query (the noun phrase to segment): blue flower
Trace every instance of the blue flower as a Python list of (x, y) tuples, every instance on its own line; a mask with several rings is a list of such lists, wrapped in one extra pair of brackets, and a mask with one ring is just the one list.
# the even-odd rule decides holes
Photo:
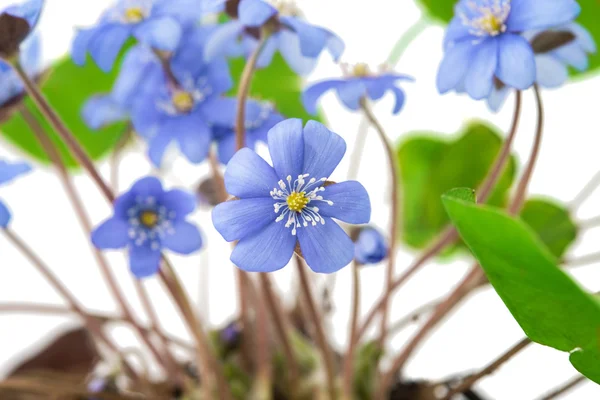
[(202, 0), (118, 0), (116, 4), (104, 13), (96, 27), (79, 30), (72, 47), (72, 57), (76, 64), (81, 65), (85, 64), (88, 51), (100, 68), (105, 71), (111, 70), (118, 55), (127, 40), (132, 36), (141, 42), (154, 49), (164, 51), (174, 51), (180, 43), (184, 28), (198, 22), (204, 11), (202, 7)]
[(376, 264), (380, 262), (388, 256), (389, 248), (386, 238), (382, 235), (380, 231), (372, 227), (366, 227), (361, 229), (355, 242), (355, 260), (361, 264), (367, 265), (368, 264)]
[[(12, 163), (0, 160), (0, 185), (5, 184), (13, 180), (19, 176), (31, 171), (31, 167), (27, 164), (22, 162)], [(11, 220), (11, 216), (10, 212), (5, 204), (0, 200), (0, 228), (6, 228)]]
[[(19, 55), (20, 62), (28, 76), (33, 78), (41, 71), (41, 48), (39, 35), (35, 34), (25, 41), (21, 46), (21, 51)], [(17, 75), (13, 68), (3, 61), (0, 61), (0, 105), (6, 104), (7, 102), (23, 92), (24, 88), (21, 79)]]
[[(269, 130), (284, 119), (280, 114), (275, 111), (272, 104), (268, 102), (261, 102), (250, 99), (246, 104), (245, 138), (246, 146), (252, 149), (256, 147), (257, 142), (267, 142), (267, 134)], [(225, 99), (221, 102), (223, 110), (231, 114), (228, 125), (219, 124), (212, 127), (213, 136), (217, 146), (217, 153), (219, 161), (224, 164), (228, 163), (236, 151), (235, 116), (238, 104), (237, 99)]]
[(270, 64), (277, 49), (293, 70), (299, 74), (306, 74), (312, 71), (316, 64), (317, 59), (323, 50), (327, 49), (335, 60), (339, 59), (344, 49), (344, 44), (341, 39), (331, 32), (323, 28), (311, 25), (298, 18), (298, 11), (293, 5), (281, 2), (277, 8), (262, 0), (240, 0), (237, 12), (237, 19), (226, 23), (219, 27), (207, 44), (204, 55), (208, 61), (223, 55), (234, 57), (243, 55), (249, 57), (256, 49), (260, 41), (260, 37), (268, 32), (270, 36), (267, 40), (257, 62), (257, 68), (264, 68)]
[(159, 268), (162, 249), (167, 249), (177, 253), (187, 255), (199, 250), (203, 244), (199, 229), (185, 218), (196, 209), (196, 199), (192, 194), (176, 189), (168, 191), (164, 190), (160, 181), (154, 177), (147, 177), (139, 180), (133, 185), (129, 191), (117, 198), (114, 204), (114, 215), (96, 228), (92, 234), (92, 242), (98, 249), (114, 249), (127, 248), (129, 252), (130, 266), (131, 272), (138, 278), (148, 277), (156, 273)]
[[(568, 79), (569, 75), (568, 67), (572, 67), (580, 71), (585, 71), (588, 67), (588, 54), (596, 52), (596, 45), (594, 40), (590, 33), (583, 27), (575, 22), (561, 27), (542, 32), (537, 31), (524, 33), (523, 36), (533, 43), (539, 34), (544, 34), (544, 32), (568, 32), (573, 34), (574, 39), (566, 44), (547, 52), (537, 52), (535, 57), (536, 65), (536, 81), (541, 87), (548, 88), (556, 88), (563, 85)], [(501, 84), (496, 84), (491, 94), (487, 99), (487, 104), (492, 111), (497, 112), (503, 105), (510, 92), (510, 88)]]
[(36, 27), (44, 5), (45, 0), (30, 0), (19, 3), (12, 5), (2, 10), (1, 14), (7, 14), (24, 19), (26, 20), (29, 26), (29, 30), (22, 40), (26, 39), (28, 34), (32, 32)]
[(317, 104), (320, 97), (326, 92), (330, 90), (335, 90), (339, 98), (345, 106), (352, 110), (359, 110), (361, 99), (367, 97), (375, 101), (381, 99), (387, 91), (392, 91), (396, 99), (393, 113), (396, 114), (400, 112), (405, 102), (405, 95), (403, 90), (396, 86), (398, 80), (406, 80), (413, 81), (411, 77), (405, 75), (385, 72), (378, 75), (370, 72), (366, 64), (357, 64), (353, 69), (352, 74), (342, 79), (332, 79), (323, 81), (315, 84), (306, 89), (303, 94), (302, 99), (305, 108), (310, 114), (317, 115)]
[(228, 242), (239, 241), (231, 255), (232, 262), (245, 271), (270, 272), (283, 268), (289, 262), (298, 242), (304, 259), (313, 271), (321, 273), (332, 273), (346, 266), (354, 257), (354, 244), (345, 232), (332, 218), (353, 224), (365, 224), (370, 220), (371, 209), (369, 197), (363, 186), (356, 181), (328, 184), (327, 179), (341, 160), (346, 150), (346, 145), (343, 139), (318, 122), (309, 121), (303, 129), (301, 119), (288, 119), (278, 124), (268, 132), (268, 146), (273, 164), (273, 168), (252, 150), (246, 148), (237, 152), (228, 164), (225, 174), (226, 191), (239, 199), (218, 204), (213, 211), (212, 217), (215, 227)]
[(492, 93), (495, 78), (508, 86), (521, 90), (528, 89), (536, 80), (536, 67), (533, 50), (527, 40), (519, 34), (531, 30), (549, 28), (572, 22), (580, 12), (580, 7), (575, 0), (460, 0), (455, 9), (455, 16), (448, 27), (444, 43), (445, 53), (444, 58), (439, 68), (437, 79), (437, 86), (440, 93), (445, 93), (453, 89), (465, 90), (473, 99), (485, 99)]

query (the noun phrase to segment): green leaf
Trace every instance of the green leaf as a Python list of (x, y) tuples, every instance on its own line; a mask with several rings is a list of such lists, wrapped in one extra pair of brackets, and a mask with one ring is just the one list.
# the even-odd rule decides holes
[[(403, 241), (411, 247), (419, 249), (423, 248), (442, 231), (449, 221), (441, 201), (441, 196), (449, 190), (458, 187), (477, 187), (481, 184), (495, 160), (502, 145), (502, 139), (497, 129), (480, 122), (472, 122), (453, 138), (449, 140), (440, 139), (439, 134), (427, 134), (419, 133), (410, 135), (408, 139), (401, 143), (397, 151), (401, 169), (403, 200), (403, 216), (402, 235)], [(508, 190), (512, 184), (515, 173), (515, 162), (513, 157), (501, 177), (489, 200), (490, 205), (505, 205)]]
[(555, 257), (560, 258), (565, 253), (567, 249), (577, 238), (578, 230), (567, 209), (552, 200), (537, 198), (527, 200), (520, 214), (521, 219), (535, 231), (541, 240)]
[(444, 195), (443, 201), (450, 217), (462, 238), (478, 260), (489, 280), (511, 313), (530, 339), (536, 342), (563, 351), (572, 352), (571, 361), (578, 370), (589, 378), (600, 384), (600, 366), (598, 362), (600, 322), (600, 304), (595, 297), (585, 291), (557, 265), (557, 260), (547, 249), (532, 229), (523, 222), (489, 206), (482, 206)]
[[(48, 77), (44, 79), (41, 85), (42, 92), (92, 159), (96, 160), (107, 154), (117, 143), (126, 129), (126, 123), (116, 124), (98, 131), (93, 131), (87, 127), (80, 115), (81, 109), (85, 101), (92, 95), (109, 91), (116, 76), (116, 70), (108, 74), (101, 71), (93, 62), (88, 62), (83, 68), (76, 65), (68, 58), (64, 58), (54, 65)], [(19, 113), (15, 113), (0, 126), (3, 136), (17, 147), (33, 158), (44, 163), (48, 163), (49, 159), (38, 143), (33, 133)], [(66, 147), (36, 109), (31, 100), (27, 98), (24, 102), (41, 123), (61, 152), (66, 163), (70, 167), (77, 165), (68, 153)]]

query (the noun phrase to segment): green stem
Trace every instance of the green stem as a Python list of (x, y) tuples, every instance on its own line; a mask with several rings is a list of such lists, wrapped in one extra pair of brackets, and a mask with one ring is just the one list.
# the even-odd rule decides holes
[(396, 43), (388, 57), (387, 62), (392, 68), (396, 66), (402, 56), (408, 48), (411, 43), (422, 33), (429, 24), (427, 20), (424, 16), (422, 16), (407, 30), (406, 30)]

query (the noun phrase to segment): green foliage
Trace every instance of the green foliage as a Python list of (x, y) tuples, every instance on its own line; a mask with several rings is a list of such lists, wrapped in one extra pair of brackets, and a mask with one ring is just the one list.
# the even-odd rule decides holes
[[(98, 131), (93, 131), (87, 127), (80, 115), (81, 109), (85, 101), (92, 95), (109, 91), (116, 76), (116, 71), (106, 75), (90, 61), (83, 67), (78, 67), (68, 58), (64, 58), (56, 63), (52, 68), (49, 75), (41, 84), (41, 89), (49, 102), (55, 109), (90, 156), (94, 159), (98, 159), (105, 155), (115, 146), (126, 129), (126, 124), (117, 124)], [(3, 122), (0, 128), (4, 137), (17, 147), (33, 158), (44, 163), (48, 163), (49, 159), (39, 144), (32, 130), (18, 112)], [(50, 134), (53, 141), (59, 149), (65, 161), (70, 168), (77, 164), (68, 153), (66, 147), (37, 110), (29, 98), (23, 102), (41, 123), (44, 130)]]
[[(496, 129), (481, 122), (471, 122), (454, 139), (446, 140), (434, 133), (428, 134), (419, 133), (410, 135), (408, 139), (401, 143), (397, 151), (401, 170), (403, 201), (403, 216), (402, 235), (403, 241), (411, 247), (419, 249), (423, 248), (442, 231), (449, 221), (441, 201), (441, 196), (449, 190), (458, 187), (478, 187), (483, 181), (499, 152), (502, 145), (501, 136)], [(505, 204), (508, 190), (512, 184), (515, 173), (515, 161), (512, 157), (489, 200), (490, 204), (501, 206)]]
[(600, 304), (595, 296), (586, 292), (557, 265), (557, 260), (547, 249), (533, 230), (520, 220), (509, 216), (500, 210), (491, 207), (478, 205), (447, 195), (442, 199), (452, 221), (463, 239), (478, 260), (489, 280), (507, 307), (529, 338), (536, 342), (562, 351), (571, 352), (570, 360), (580, 372), (600, 384), (599, 334), (600, 330)]
[(354, 390), (356, 399), (363, 400), (370, 400), (375, 390), (376, 386), (375, 386), (378, 373), (378, 365), (383, 353), (376, 340), (366, 343), (359, 348), (355, 356), (354, 369)]

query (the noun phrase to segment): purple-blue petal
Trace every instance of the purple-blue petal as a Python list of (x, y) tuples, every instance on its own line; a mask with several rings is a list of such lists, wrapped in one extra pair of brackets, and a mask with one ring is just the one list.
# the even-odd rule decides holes
[(98, 66), (105, 72), (109, 72), (112, 68), (120, 51), (131, 33), (131, 27), (120, 24), (107, 24), (98, 28), (88, 44), (88, 51)]
[(536, 80), (539, 85), (546, 88), (555, 88), (564, 84), (568, 78), (568, 67), (558, 59), (551, 55), (547, 54), (541, 54), (536, 56)]
[(158, 168), (162, 165), (162, 161), (165, 153), (167, 149), (171, 143), (174, 139), (174, 133), (168, 132), (170, 133), (164, 132), (162, 134), (158, 134), (148, 139), (148, 157), (154, 166)]
[(115, 101), (123, 107), (130, 107), (136, 99), (144, 96), (164, 84), (165, 80), (161, 65), (157, 57), (146, 46), (138, 45), (129, 50), (125, 56), (118, 76), (112, 88), (111, 95)]
[[(264, 68), (268, 67), (271, 63), (276, 52), (278, 48), (278, 43), (275, 37), (270, 37), (266, 42), (258, 57), (256, 65), (257, 65), (257, 68)], [(255, 43), (250, 46), (254, 51), (258, 45), (258, 41), (248, 40), (247, 39), (246, 43)]]
[(130, 242), (129, 233), (129, 225), (127, 221), (120, 218), (114, 217), (105, 221), (92, 232), (91, 239), (95, 247), (99, 249), (117, 249), (124, 248)]
[(270, 191), (277, 187), (280, 179), (277, 175), (272, 167), (252, 150), (245, 148), (240, 150), (236, 153), (228, 164), (224, 176), (225, 184), (228, 194), (242, 198), (270, 197)]
[(361, 99), (367, 95), (367, 88), (364, 79), (360, 78), (353, 78), (346, 80), (346, 82), (337, 86), (337, 93), (338, 97), (343, 104), (347, 107), (352, 110), (358, 110), (360, 107), (360, 103)]
[(138, 196), (145, 197), (149, 196), (157, 198), (161, 197), (164, 192), (163, 187), (161, 181), (157, 178), (153, 176), (149, 176), (140, 179), (134, 183), (130, 189), (130, 191), (133, 195)]
[(262, 0), (241, 0), (238, 7), (238, 19), (245, 25), (251, 27), (260, 27), (269, 19), (278, 14), (277, 9), (266, 2)]
[(328, 91), (336, 88), (341, 85), (345, 83), (345, 81), (340, 79), (333, 79), (329, 80), (326, 80), (312, 85), (305, 90), (302, 95), (302, 101), (305, 108), (308, 113), (314, 115), (318, 114), (317, 105), (320, 98), (324, 93)]
[(27, 173), (32, 170), (31, 166), (27, 163), (23, 162), (8, 162), (0, 159), (0, 185), (7, 183), (11, 181), (19, 176)]
[(391, 89), (394, 94), (395, 98), (395, 102), (394, 107), (392, 111), (393, 114), (398, 114), (402, 109), (404, 105), (405, 101), (405, 94), (404, 92), (401, 88), (393, 86)]
[(182, 153), (191, 163), (198, 164), (205, 160), (209, 153), (212, 138), (210, 129), (206, 123), (201, 113), (194, 112), (188, 115), (175, 118), (170, 120), (168, 126), (161, 127), (161, 131), (176, 132), (176, 139)]
[(467, 92), (473, 99), (478, 100), (488, 97), (492, 90), (493, 84), (494, 76), (498, 63), (498, 42), (493, 38), (484, 41), (475, 47), (465, 79), (465, 88)]
[[(166, 16), (173, 17), (182, 23), (187, 24), (196, 23), (206, 11), (214, 11), (220, 5), (214, 0), (201, 0), (154, 0), (152, 7), (152, 15), (156, 17)], [(205, 4), (211, 7), (205, 7)]]
[(365, 228), (361, 230), (355, 243), (355, 257), (356, 261), (364, 265), (378, 263), (386, 258), (389, 250), (387, 242), (385, 238), (377, 229), (371, 228)]
[(243, 239), (261, 230), (274, 221), (276, 217), (274, 210), (274, 205), (275, 201), (271, 198), (263, 197), (265, 198), (255, 198), (235, 200), (225, 202), (219, 204), (213, 209), (212, 216), (213, 225), (226, 241), (230, 242)]
[(498, 112), (502, 106), (505, 102), (510, 92), (510, 87), (504, 86), (503, 88), (499, 89), (494, 88), (491, 93), (489, 97), (486, 99), (489, 109), (494, 112)]
[(363, 185), (356, 181), (347, 181), (327, 186), (321, 194), (325, 200), (333, 201), (333, 206), (320, 201), (318, 205), (321, 215), (334, 218), (350, 224), (364, 224), (370, 222), (371, 212), (371, 207), (369, 195)]
[(457, 87), (463, 80), (468, 70), (470, 58), (474, 48), (473, 44), (469, 41), (464, 41), (449, 47), (446, 51), (443, 59), (440, 65), (437, 76), (437, 87), (439, 92), (443, 94)]
[(82, 112), (82, 117), (88, 127), (94, 130), (100, 129), (103, 127), (119, 121), (125, 120), (129, 114), (115, 102), (111, 96), (107, 95), (102, 96), (95, 96), (89, 99), (84, 105)]
[(138, 246), (134, 244), (130, 245), (129, 251), (130, 269), (134, 276), (140, 279), (152, 276), (157, 273), (160, 267), (161, 255), (160, 249), (153, 249), (148, 241), (146, 245)]
[(11, 6), (5, 9), (3, 12), (17, 17), (25, 19), (28, 23), (31, 30), (35, 29), (42, 11), (45, 1), (46, 0), (29, 0), (20, 4)]
[(76, 65), (82, 66), (86, 63), (88, 49), (91, 41), (95, 36), (99, 28), (95, 27), (88, 29), (81, 29), (77, 32), (71, 48), (71, 55), (73, 60)]
[(167, 230), (165, 236), (161, 238), (162, 245), (166, 248), (178, 254), (188, 255), (201, 249), (203, 243), (200, 231), (196, 225), (184, 220), (178, 220), (173, 222), (172, 230)]
[(9, 225), (11, 218), (11, 214), (9, 210), (2, 200), (0, 200), (0, 228), (5, 228)]
[(304, 139), (302, 123), (302, 119), (288, 119), (274, 126), (268, 133), (268, 145), (274, 169), (279, 177), (285, 181), (288, 176), (291, 176), (293, 181), (299, 175), (304, 173), (303, 167), (304, 159)]
[(277, 34), (278, 46), (280, 52), (284, 59), (293, 71), (300, 75), (306, 75), (313, 71), (317, 62), (316, 58), (307, 57), (302, 54), (300, 47), (300, 42), (297, 34), (286, 30), (282, 30)]
[(327, 274), (336, 272), (350, 263), (354, 257), (354, 244), (343, 229), (334, 221), (329, 218), (324, 218), (325, 224), (318, 223), (314, 226), (303, 227), (298, 230), (298, 238), (304, 259), (308, 265), (314, 272)]
[(165, 51), (172, 51), (176, 49), (182, 37), (182, 29), (179, 23), (171, 17), (164, 17), (162, 18), (156, 18), (145, 21), (139, 24), (133, 31), (134, 36), (141, 42), (152, 48)]
[(242, 23), (236, 20), (224, 23), (215, 30), (207, 41), (205, 45), (203, 53), (205, 61), (209, 62), (217, 58), (227, 56), (232, 57), (241, 56), (243, 53), (243, 47), (238, 40), (239, 36), (242, 34), (244, 27)]
[(302, 170), (304, 174), (309, 174), (310, 178), (317, 178), (315, 179), (327, 178), (331, 175), (345, 154), (346, 148), (346, 144), (343, 138), (328, 129), (321, 123), (312, 120), (308, 121), (304, 129), (304, 166)]
[(175, 219), (182, 219), (191, 213), (196, 209), (197, 204), (195, 196), (191, 193), (187, 191), (178, 189), (173, 189), (163, 193), (159, 201), (167, 210), (175, 212)]
[(577, 2), (573, 0), (512, 0), (510, 3), (510, 13), (506, 22), (507, 29), (511, 32), (521, 32), (534, 29), (539, 29), (550, 28), (571, 22), (580, 14), (581, 8)]
[(536, 67), (534, 54), (529, 42), (521, 36), (510, 34), (503, 34), (498, 37), (499, 54), (498, 65), (496, 75), (501, 81), (510, 86), (520, 90), (524, 90), (532, 86), (535, 80), (536, 74)]

